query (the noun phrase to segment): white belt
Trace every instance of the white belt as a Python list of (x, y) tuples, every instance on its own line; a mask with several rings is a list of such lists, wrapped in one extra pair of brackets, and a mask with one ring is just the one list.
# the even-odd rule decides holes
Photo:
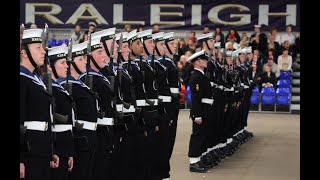
[(230, 88), (224, 88), (224, 91), (234, 91), (234, 87)]
[(52, 129), (53, 132), (62, 132), (70, 130), (72, 130), (72, 125), (70, 124), (65, 125), (67, 124), (57, 124), (53, 126)]
[(214, 82), (210, 82), (210, 83), (212, 87), (216, 84)]
[(250, 87), (248, 85), (244, 85), (244, 89), (248, 89)]
[(116, 105), (116, 109), (118, 112), (122, 112), (123, 110), (123, 104), (118, 104)]
[(170, 92), (173, 93), (177, 93), (175, 94), (179, 93), (179, 88), (170, 88)]
[(91, 122), (80, 120), (76, 120), (79, 122), (77, 123), (83, 124), (83, 129), (91, 130), (95, 131), (97, 127), (97, 123), (93, 122)]
[(146, 101), (144, 100), (136, 100), (137, 107), (138, 106), (146, 106), (145, 103), (146, 105)]
[(171, 102), (172, 98), (171, 96), (165, 96), (159, 95), (158, 97), (160, 100), (161, 98), (163, 102)]
[[(137, 107), (138, 106), (150, 106), (147, 102), (146, 104), (146, 100), (136, 100)], [(159, 105), (158, 104), (158, 99), (149, 99), (149, 100), (153, 101), (155, 106)]]
[(130, 113), (135, 112), (135, 109), (133, 105), (130, 105), (129, 109), (123, 108), (123, 112), (126, 113)]
[(47, 131), (48, 127), (48, 122), (40, 121), (26, 121), (25, 123), (24, 121), (24, 126), (27, 126), (27, 129), (30, 130), (46, 131)]
[(112, 118), (104, 118), (102, 119), (98, 118), (97, 120), (97, 124), (100, 125), (114, 125), (114, 119)]
[(206, 98), (202, 98), (201, 101), (203, 103), (212, 105), (214, 100), (212, 99)]
[(222, 90), (223, 90), (223, 86), (221, 85), (219, 85), (218, 88)]
[(253, 82), (253, 80), (250, 80), (250, 82)]

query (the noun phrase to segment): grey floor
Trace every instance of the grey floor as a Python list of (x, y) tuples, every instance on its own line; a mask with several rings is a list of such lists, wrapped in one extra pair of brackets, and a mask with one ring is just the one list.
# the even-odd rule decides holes
[(202, 174), (194, 173), (190, 173), (188, 169), (189, 162), (187, 157), (190, 134), (191, 134), (191, 120), (188, 119), (189, 115), (189, 111), (180, 111), (178, 123), (177, 137), (171, 162), (171, 180), (196, 180), (200, 179), (221, 180), (295, 180), (300, 179), (300, 115), (282, 114), (274, 114), (252, 113), (249, 114), (248, 129), (253, 132), (255, 136), (250, 140), (239, 148), (236, 153), (229, 157), (224, 159), (219, 165), (210, 170), (210, 172)]

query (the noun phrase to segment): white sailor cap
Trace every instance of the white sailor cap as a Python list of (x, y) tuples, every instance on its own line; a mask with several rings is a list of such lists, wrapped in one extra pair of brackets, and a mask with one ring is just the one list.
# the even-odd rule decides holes
[(155, 42), (161, 41), (165, 40), (163, 38), (164, 32), (159, 32), (151, 35), (153, 36), (152, 37)]
[(252, 53), (252, 46), (248, 46), (247, 48), (246, 46), (246, 52), (247, 54)]
[(205, 33), (207, 34), (202, 34), (197, 37), (198, 42), (199, 41), (203, 41), (206, 40), (213, 39), (213, 37), (211, 33)]
[(122, 36), (123, 39), (122, 40), (123, 44), (125, 42), (127, 42), (127, 38), (128, 32), (124, 32), (120, 33), (115, 34), (115, 39), (118, 44), (121, 36), (121, 33), (123, 37)]
[(53, 47), (48, 49), (48, 57), (50, 61), (54, 61), (59, 59), (66, 58), (66, 54), (68, 50), (68, 47), (64, 45), (59, 46)]
[(132, 42), (138, 39), (137, 34), (137, 29), (136, 29), (132, 30), (132, 31), (128, 33), (127, 38), (128, 43), (131, 44), (132, 44)]
[(232, 54), (233, 57), (238, 57), (241, 50), (238, 49), (238, 50), (233, 51)]
[(100, 37), (96, 37), (98, 38), (91, 38), (91, 51), (93, 51), (97, 49), (102, 48), (101, 44)]
[(109, 28), (101, 31), (96, 32), (91, 34), (92, 39), (96, 38), (100, 38), (102, 40), (100, 41), (105, 41), (113, 38), (114, 37), (116, 28), (114, 26), (113, 28)]
[(39, 43), (43, 42), (42, 41), (42, 34), (43, 30), (41, 29), (27, 29), (29, 30), (25, 30), (23, 31), (22, 40), (22, 44)]
[(220, 48), (221, 46), (221, 42), (217, 42), (215, 43), (214, 44), (215, 49), (216, 48)]
[(165, 42), (168, 42), (174, 40), (174, 32), (167, 32), (169, 33), (165, 33), (163, 36), (164, 41), (165, 39)]
[(187, 60), (187, 62), (195, 62), (196, 60), (203, 59), (208, 60), (208, 56), (209, 57), (207, 52), (204, 50), (200, 50), (202, 51), (197, 52), (190, 56)]
[(261, 25), (254, 25), (255, 28), (261, 28)]
[(87, 52), (88, 41), (85, 41), (85, 42), (73, 45), (72, 48), (72, 57), (82, 56), (86, 54)]
[(154, 30), (151, 29), (147, 29), (149, 30), (145, 30), (137, 33), (138, 38), (143, 38), (143, 40), (150, 39), (152, 39), (152, 31)]

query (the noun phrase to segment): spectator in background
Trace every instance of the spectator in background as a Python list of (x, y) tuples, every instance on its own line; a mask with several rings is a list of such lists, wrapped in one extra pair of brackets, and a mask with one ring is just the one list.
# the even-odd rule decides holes
[(131, 30), (131, 25), (127, 24), (124, 25), (124, 30), (122, 31), (127, 32), (129, 33)]
[(160, 32), (159, 31), (159, 25), (158, 24), (154, 24), (153, 27), (152, 35), (153, 34)]
[(187, 46), (184, 38), (181, 38), (179, 42), (178, 51), (179, 56), (184, 55), (186, 50), (186, 46)]
[(90, 33), (94, 33), (97, 26), (96, 23), (92, 22), (88, 22), (90, 23), (87, 25), (89, 25), (88, 30)]
[(37, 26), (34, 22), (32, 25), (31, 23), (30, 29), (37, 29)]
[(192, 38), (194, 41), (196, 46), (197, 46), (197, 42), (196, 33), (195, 31), (191, 31), (189, 35), (189, 38)]
[(225, 43), (221, 41), (221, 35), (219, 34), (215, 34), (214, 37), (214, 41), (215, 43), (220, 42), (221, 44), (220, 43), (221, 48), (224, 48), (225, 47)]
[(249, 40), (246, 32), (243, 32), (242, 34), (241, 41), (245, 41), (248, 45), (249, 44)]
[(195, 38), (188, 38), (188, 44), (186, 48), (186, 51), (191, 51), (192, 53), (192, 54), (196, 52), (196, 49), (197, 47), (195, 43)]
[(225, 44), (225, 37), (223, 33), (221, 32), (221, 28), (217, 27), (216, 27), (214, 32), (214, 36), (215, 38), (218, 34), (220, 39), (219, 41), (214, 41), (217, 42), (221, 42), (221, 44)]
[(229, 42), (229, 41), (233, 42), (237, 42), (239, 45), (240, 40), (241, 40), (239, 35), (235, 29), (233, 28), (232, 27), (229, 31), (229, 32), (226, 37), (227, 40), (225, 41)]
[(233, 43), (230, 41), (225, 44), (225, 49), (228, 50), (234, 51), (235, 50), (233, 46)]
[(263, 69), (265, 73), (265, 66), (269, 66), (271, 68), (271, 72), (275, 73), (276, 78), (278, 78), (280, 75), (280, 70), (278, 66), (274, 61), (272, 58), (268, 58), (268, 61), (265, 65), (264, 63)]
[(180, 82), (183, 83), (183, 78), (181, 77), (184, 77), (184, 67), (182, 62), (180, 61), (178, 61), (177, 64), (177, 66), (179, 77)]
[(137, 32), (142, 32), (143, 31), (143, 27), (144, 26), (140, 25), (137, 30)]
[(241, 40), (240, 45), (240, 49), (246, 48), (247, 46), (247, 41), (245, 40)]
[(181, 55), (183, 56), (180, 56), (179, 62), (183, 63), (182, 64), (182, 66), (186, 66), (185, 65), (187, 61), (186, 62), (187, 59), (185, 55)]
[(273, 60), (277, 60), (274, 62), (277, 63), (278, 55), (276, 55), (274, 50), (275, 49), (271, 48), (269, 49), (268, 50), (268, 54), (267, 59), (272, 58)]
[(261, 79), (262, 87), (272, 87), (276, 89), (276, 82), (277, 82), (275, 73), (272, 72), (270, 66), (264, 66), (264, 71), (261, 76)]
[(269, 46), (270, 43), (271, 44), (274, 46), (275, 53), (274, 54), (278, 55), (282, 53), (281, 47), (279, 43), (275, 41), (275, 35), (270, 34), (268, 37), (269, 44), (267, 45)]
[(78, 42), (80, 43), (84, 42), (88, 40), (88, 31), (87, 31), (83, 34), (83, 38)]
[(262, 71), (262, 66), (261, 61), (258, 61), (258, 55), (254, 54), (253, 53), (252, 65), (256, 65), (257, 67), (257, 71)]
[(284, 47), (282, 55), (281, 54), (278, 58), (278, 65), (281, 71), (292, 71), (292, 56), (288, 54), (288, 49), (285, 49)]
[(281, 39), (280, 41), (280, 37), (277, 33), (277, 29), (275, 27), (271, 27), (269, 31), (270, 34), (268, 34), (274, 36), (274, 42), (278, 42), (280, 46)]
[(261, 86), (261, 72), (257, 70), (257, 68), (256, 64), (253, 64), (252, 67), (251, 79), (253, 79), (253, 81), (255, 84), (260, 86), (261, 88), (260, 84)]
[(204, 26), (203, 30), (203, 34), (206, 34), (210, 32), (210, 30), (208, 26)]
[[(254, 25), (254, 29), (255, 33), (251, 35), (251, 38), (253, 38), (253, 40), (250, 39), (250, 40), (252, 43), (255, 38), (256, 40), (258, 35), (259, 37), (259, 42), (263, 47), (263, 48), (267, 47), (267, 38), (266, 34), (262, 33), (261, 30), (261, 26), (259, 25)], [(259, 49), (260, 51), (264, 49)]]
[(71, 36), (72, 40), (73, 45), (74, 44), (78, 44), (79, 43), (82, 38), (83, 40), (83, 34), (81, 33), (81, 29), (80, 25), (76, 24), (78, 25), (75, 25), (74, 31)]
[(296, 39), (294, 34), (292, 32), (292, 27), (291, 25), (287, 25), (286, 28), (286, 33), (285, 33), (280, 37), (282, 45), (283, 47), (284, 42), (287, 41), (288, 41), (290, 46), (294, 44), (295, 44), (295, 39)]
[(292, 57), (296, 57), (295, 47), (294, 46), (290, 46), (289, 42), (287, 39), (283, 44), (282, 49), (288, 49), (288, 54), (292, 56)]

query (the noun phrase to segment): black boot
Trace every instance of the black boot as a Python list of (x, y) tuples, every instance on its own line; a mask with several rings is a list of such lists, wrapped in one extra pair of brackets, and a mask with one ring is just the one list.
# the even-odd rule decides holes
[(207, 172), (207, 169), (203, 163), (204, 162), (198, 161), (200, 162), (194, 163), (189, 165), (189, 171), (192, 172), (204, 173)]

